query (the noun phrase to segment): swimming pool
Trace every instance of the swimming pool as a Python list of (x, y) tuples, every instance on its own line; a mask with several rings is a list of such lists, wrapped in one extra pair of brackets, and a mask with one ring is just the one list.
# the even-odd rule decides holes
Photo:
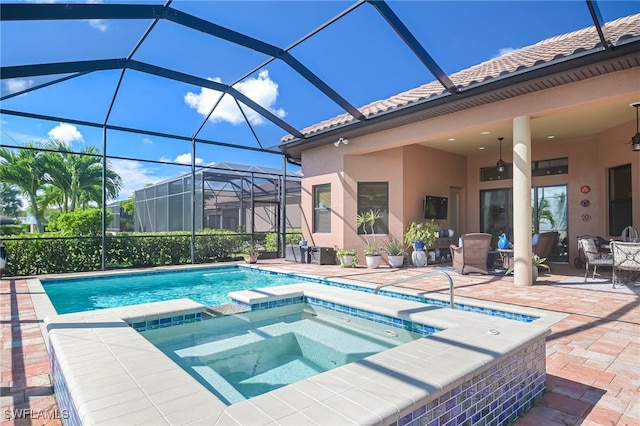
[(278, 274), (236, 266), (226, 266), (224, 267), (203, 268), (169, 271), (145, 272), (85, 277), (56, 279), (41, 279), (43, 286), (58, 314), (78, 312), (169, 300), (181, 298), (188, 298), (208, 306), (220, 305), (231, 302), (227, 295), (229, 292), (253, 288), (260, 288), (301, 282), (307, 279), (291, 275)]
[[(302, 282), (312, 282), (369, 293), (374, 291), (375, 286), (316, 278), (305, 277), (284, 273), (233, 265), (163, 271), (122, 273), (72, 278), (53, 278), (41, 279), (44, 290), (58, 314), (78, 312), (170, 300), (181, 298), (188, 298), (208, 306), (215, 306), (237, 301), (229, 299), (228, 293), (245, 289), (264, 288)], [(538, 316), (488, 307), (455, 302), (455, 309), (523, 322), (532, 322), (540, 318)], [(388, 288), (379, 292), (384, 295), (442, 307), (447, 307), (450, 301), (414, 293)], [(242, 306), (253, 310), (269, 307), (265, 305), (260, 307)]]
[(419, 338), (424, 335), (396, 326), (382, 324), (312, 305), (299, 303), (293, 305), (245, 314), (215, 318), (200, 322), (147, 331), (140, 333), (223, 401), (229, 405), (260, 395)]

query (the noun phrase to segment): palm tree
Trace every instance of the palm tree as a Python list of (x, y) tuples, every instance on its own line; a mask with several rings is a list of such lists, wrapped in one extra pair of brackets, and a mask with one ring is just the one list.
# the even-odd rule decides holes
[[(68, 145), (61, 141), (53, 140), (45, 143), (46, 152), (41, 151), (43, 144), (31, 142), (25, 145), (25, 149), (21, 149), (16, 153), (7, 149), (0, 149), (0, 181), (12, 185), (28, 198), (30, 204), (29, 211), (34, 215), (38, 232), (44, 232), (44, 211), (50, 205), (57, 206), (63, 212), (70, 212), (81, 206), (86, 207), (91, 203), (102, 204), (102, 161), (100, 149), (94, 146), (90, 146), (75, 154)], [(120, 176), (111, 169), (107, 162), (106, 177), (106, 186), (107, 198), (116, 198), (122, 185)]]
[(33, 215), (35, 219), (37, 228), (39, 232), (44, 232), (44, 211), (47, 206), (40, 202), (38, 192), (45, 186), (43, 153), (29, 148), (39, 148), (35, 143), (27, 143), (25, 149), (20, 150), (16, 153), (5, 148), (0, 148), (0, 181), (11, 184), (27, 197), (30, 203), (29, 210)]
[[(100, 205), (102, 201), (102, 166), (100, 149), (94, 146), (89, 146), (78, 153), (74, 153), (64, 142), (53, 140), (47, 143), (47, 148), (58, 152), (47, 152), (46, 159), (47, 181), (54, 187), (58, 189), (60, 198), (56, 203), (61, 206), (63, 212), (70, 212), (79, 207), (87, 207), (92, 201)], [(117, 197), (122, 184), (120, 176), (111, 169), (107, 162), (106, 177), (106, 185), (107, 198), (112, 199)]]

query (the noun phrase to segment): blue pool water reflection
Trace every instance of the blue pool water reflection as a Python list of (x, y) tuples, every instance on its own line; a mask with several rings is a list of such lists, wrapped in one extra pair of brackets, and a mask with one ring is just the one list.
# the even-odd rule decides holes
[(163, 271), (65, 279), (41, 279), (45, 291), (59, 314), (85, 311), (184, 298), (188, 298), (208, 306), (218, 305), (231, 302), (227, 295), (229, 292), (255, 288), (268, 287), (303, 282), (304, 278), (261, 271), (242, 267), (233, 266), (229, 267), (203, 268), (174, 271)]

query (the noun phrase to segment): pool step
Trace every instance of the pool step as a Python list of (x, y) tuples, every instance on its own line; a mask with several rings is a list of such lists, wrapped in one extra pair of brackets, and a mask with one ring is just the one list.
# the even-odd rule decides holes
[(237, 304), (233, 303), (224, 304), (215, 306), (208, 307), (204, 312), (202, 316), (209, 317), (218, 317), (222, 316), (235, 314), (248, 312), (249, 310)]

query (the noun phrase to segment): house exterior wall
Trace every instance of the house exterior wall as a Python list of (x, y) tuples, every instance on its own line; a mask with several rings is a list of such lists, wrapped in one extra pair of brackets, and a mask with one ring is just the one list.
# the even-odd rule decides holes
[[(326, 147), (305, 151), (303, 159), (303, 189), (302, 194), (303, 216), (303, 233), (308, 240), (310, 245), (345, 248), (352, 248), (362, 252), (366, 243), (365, 239), (357, 234), (356, 224), (357, 206), (357, 182), (389, 182), (389, 234), (402, 240), (404, 229), (409, 221), (424, 221), (422, 203), (426, 194), (449, 197), (449, 186), (464, 187), (466, 183), (466, 158), (460, 156), (418, 145), (412, 145), (369, 153), (340, 155), (339, 150), (357, 152), (360, 144), (367, 143), (364, 139), (355, 139), (350, 141), (348, 146)], [(331, 183), (331, 233), (313, 233), (313, 186)], [(377, 245), (381, 244), (388, 236), (375, 236)], [(436, 221), (445, 228), (449, 227), (449, 220)]]
[[(403, 160), (405, 165), (403, 177), (404, 187), (402, 204), (404, 213), (397, 234), (401, 238), (407, 223), (413, 221), (420, 222), (424, 221), (423, 202), (426, 195), (450, 197), (450, 187), (462, 188), (466, 186), (467, 178), (467, 161), (465, 157), (418, 145), (411, 145), (403, 148)], [(452, 226), (450, 220), (452, 212), (450, 206), (447, 220), (434, 220), (444, 229), (448, 229)], [(464, 211), (460, 211), (463, 218)]]
[[(478, 232), (480, 225), (480, 190), (511, 187), (512, 180), (480, 181), (480, 168), (496, 166), (496, 150), (476, 151), (464, 157), (426, 146), (432, 141), (445, 140), (456, 132), (478, 132), (478, 145), (497, 146), (497, 137), (504, 136), (503, 159), (510, 164), (513, 159), (511, 125), (515, 116), (530, 116), (533, 133), (539, 118), (551, 118), (555, 113), (581, 110), (587, 106), (615, 102), (629, 95), (637, 85), (638, 70), (631, 69), (527, 95), (351, 139), (348, 144), (336, 147), (332, 144), (304, 151), (302, 156), (303, 188), (302, 203), (304, 236), (314, 245), (355, 249), (362, 253), (365, 243), (355, 228), (358, 182), (389, 181), (389, 233), (401, 239), (404, 228), (411, 220), (422, 220), (422, 201), (425, 195), (449, 196), (451, 188), (458, 188), (463, 195), (460, 201), (460, 229), (455, 233)], [(636, 130), (635, 119), (600, 133), (583, 135), (577, 128), (571, 138), (549, 139), (539, 137), (532, 140), (532, 161), (566, 157), (569, 161), (569, 174), (532, 177), (532, 186), (568, 185), (569, 240), (569, 260), (576, 256), (575, 237), (588, 234), (614, 238), (618, 235), (608, 235), (608, 168), (630, 163), (632, 168), (633, 225), (640, 226), (640, 153), (631, 151), (630, 140)], [(331, 182), (332, 212), (331, 234), (312, 234), (313, 211), (312, 186)], [(504, 135), (479, 135), (488, 125), (508, 128)], [(588, 208), (582, 207), (579, 202), (586, 197), (592, 202)], [(589, 185), (591, 192), (585, 195), (579, 191), (583, 185)], [(583, 221), (583, 214), (590, 214), (591, 220)], [(446, 228), (450, 225), (448, 220), (439, 222)], [(380, 236), (377, 241), (382, 242), (387, 236)]]

